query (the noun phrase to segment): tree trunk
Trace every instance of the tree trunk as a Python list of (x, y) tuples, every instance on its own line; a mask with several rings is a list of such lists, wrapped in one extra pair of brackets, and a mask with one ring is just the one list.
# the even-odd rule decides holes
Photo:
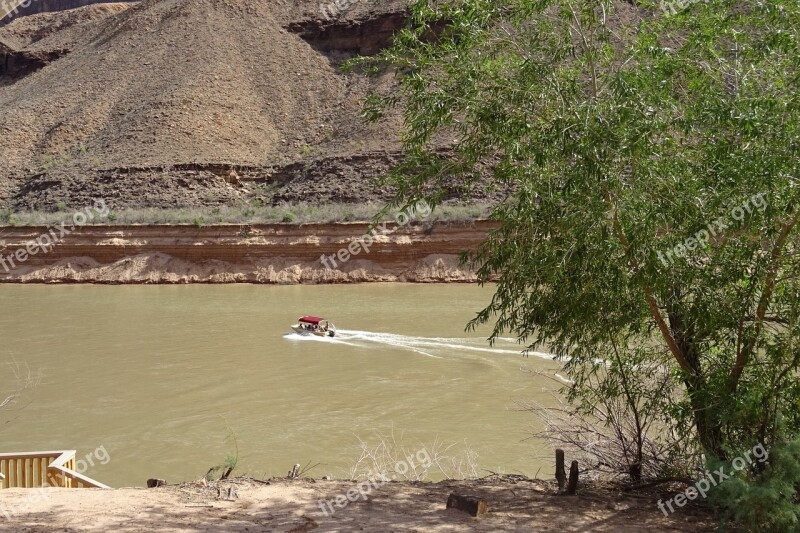
[[(708, 385), (705, 381), (696, 342), (697, 335), (694, 327), (684, 321), (679, 308), (673, 308), (668, 313), (671, 332), (678, 346), (692, 370), (691, 374), (685, 374), (684, 381), (691, 404), (695, 426), (698, 433), (698, 438), (705, 451), (723, 460), (727, 459), (726, 454), (722, 446), (722, 431), (713, 408), (713, 399), (709, 395)], [(681, 297), (680, 293), (676, 292), (673, 297), (676, 302), (680, 301)]]

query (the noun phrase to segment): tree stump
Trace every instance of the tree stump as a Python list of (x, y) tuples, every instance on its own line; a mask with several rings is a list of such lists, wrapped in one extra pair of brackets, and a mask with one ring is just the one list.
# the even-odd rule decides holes
[(641, 464), (639, 463), (630, 464), (629, 471), (632, 483), (640, 483), (642, 478), (641, 473)]
[(564, 451), (561, 449), (556, 449), (556, 471), (555, 475), (558, 483), (558, 492), (559, 494), (563, 493), (566, 480), (565, 464), (565, 460)]
[(455, 493), (450, 493), (446, 506), (447, 509), (454, 508), (467, 513), (474, 517), (480, 517), (485, 516), (488, 512), (488, 503), (484, 500), (476, 497), (466, 496), (462, 496)]
[(154, 479), (152, 478), (147, 480), (147, 488), (155, 488), (163, 486), (166, 486), (167, 484), (166, 480), (160, 479)]
[(567, 490), (567, 494), (571, 495), (575, 495), (577, 491), (578, 480), (579, 476), (578, 461), (572, 461), (570, 470), (569, 479)]

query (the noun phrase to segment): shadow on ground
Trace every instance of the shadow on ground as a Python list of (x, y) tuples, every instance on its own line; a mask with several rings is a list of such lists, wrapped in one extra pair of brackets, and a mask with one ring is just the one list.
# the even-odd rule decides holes
[[(268, 482), (239, 479), (210, 485), (195, 483), (151, 489), (121, 489), (112, 491), (55, 489), (47, 492), (47, 497), (32, 498), (25, 490), (7, 490), (0, 494), (0, 531), (32, 533), (57, 531), (65, 533), (113, 531), (124, 533), (147, 531), (172, 532), (253, 532), (364, 531), (371, 532), (416, 531), (452, 532), (463, 531), (520, 531), (553, 532), (714, 531), (715, 522), (707, 511), (699, 507), (678, 509), (666, 518), (656, 505), (658, 498), (666, 496), (655, 492), (629, 494), (607, 487), (584, 487), (579, 496), (557, 496), (551, 483), (536, 480), (492, 479), (473, 481), (446, 481), (437, 483), (389, 482), (371, 490), (367, 496), (337, 509), (335, 499), (360, 485), (354, 481), (274, 480)], [(486, 517), (477, 519), (457, 510), (444, 508), (450, 492), (480, 497), (488, 501), (490, 510)], [(326, 500), (332, 503), (334, 512), (321, 503)], [(3, 508), (10, 510), (10, 518), (3, 518)]]

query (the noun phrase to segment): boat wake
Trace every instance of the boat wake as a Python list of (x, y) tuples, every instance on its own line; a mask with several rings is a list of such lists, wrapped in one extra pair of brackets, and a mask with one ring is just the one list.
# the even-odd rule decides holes
[[(434, 358), (442, 358), (447, 354), (454, 351), (464, 353), (488, 353), (500, 355), (522, 355), (523, 351), (513, 339), (507, 338), (499, 338), (494, 345), (489, 347), (484, 337), (445, 338), (418, 337), (387, 333), (339, 329), (335, 338), (326, 337), (304, 336), (294, 333), (285, 335), (286, 339), (297, 340), (323, 342), (366, 348), (381, 347), (390, 347), (409, 351)], [(541, 352), (529, 352), (528, 355), (545, 359), (553, 359), (553, 354)]]

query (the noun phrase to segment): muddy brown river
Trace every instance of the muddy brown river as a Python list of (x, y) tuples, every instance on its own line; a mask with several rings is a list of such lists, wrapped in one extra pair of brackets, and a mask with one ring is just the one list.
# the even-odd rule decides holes
[[(341, 286), (34, 286), (0, 285), (0, 400), (16, 386), (15, 369), (27, 369), (39, 377), (37, 386), (9, 408), (0, 409), (0, 452), (76, 449), (80, 458), (100, 448), (104, 451), (84, 473), (114, 487), (143, 485), (147, 478), (158, 477), (173, 482), (197, 479), (238, 451), (237, 473), (259, 477), (284, 476), (294, 463), (315, 465), (306, 475), (346, 477), (361, 453), (362, 444), (374, 449), (382, 440), (412, 450), (438, 450), (443, 458), (474, 463), (479, 473), (550, 473), (552, 462), (547, 444), (528, 437), (538, 423), (534, 416), (518, 409), (517, 401), (552, 402), (553, 382), (539, 377), (534, 371), (556, 366), (544, 357), (523, 358), (514, 340), (505, 338), (490, 348), (485, 339), (489, 330), (464, 333), (464, 325), (491, 297), (492, 289), (466, 285), (369, 284)], [(340, 334), (332, 339), (300, 337), (289, 328), (302, 314), (318, 314), (335, 322)]]

